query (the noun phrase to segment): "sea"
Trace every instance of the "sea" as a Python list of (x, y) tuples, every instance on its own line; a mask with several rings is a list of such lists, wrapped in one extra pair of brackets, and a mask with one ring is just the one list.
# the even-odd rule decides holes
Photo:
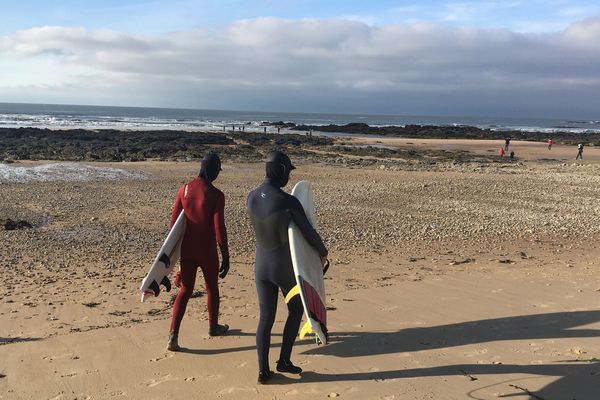
[(0, 128), (31, 127), (57, 129), (106, 129), (129, 130), (203, 130), (214, 131), (234, 128), (252, 131), (273, 131), (278, 129), (272, 126), (265, 126), (265, 123), (282, 121), (316, 126), (334, 124), (363, 123), (373, 126), (403, 126), (412, 124), (421, 125), (452, 126), (472, 126), (485, 129), (549, 132), (600, 132), (600, 119), (570, 119), (440, 116), (384, 115), (275, 112), (178, 109), (164, 108), (93, 106), (44, 104), (0, 103)]

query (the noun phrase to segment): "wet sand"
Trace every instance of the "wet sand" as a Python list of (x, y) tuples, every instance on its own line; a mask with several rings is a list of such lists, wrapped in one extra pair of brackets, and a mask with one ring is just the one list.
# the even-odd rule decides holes
[[(170, 315), (171, 292), (140, 304), (138, 286), (166, 233), (170, 208), (178, 187), (197, 173), (198, 163), (157, 162), (84, 164), (142, 172), (149, 179), (108, 181), (0, 183), (0, 217), (30, 221), (33, 229), (1, 231), (3, 280), (0, 289), (0, 399), (188, 398), (260, 398), (437, 399), (490, 398), (594, 399), (599, 392), (600, 278), (597, 267), (600, 218), (600, 165), (595, 162), (593, 148), (584, 151), (585, 162), (541, 161), (536, 147), (512, 142), (524, 162), (483, 167), (467, 164), (395, 170), (298, 162), (291, 183), (304, 178), (314, 182), (320, 230), (330, 250), (332, 265), (326, 281), (332, 343), (319, 347), (309, 340), (297, 342), (292, 360), (304, 368), (302, 377), (278, 374), (268, 386), (256, 385), (257, 368), (254, 338), (258, 313), (253, 282), (253, 240), (244, 204), (247, 192), (262, 181), (263, 165), (228, 162), (216, 183), (225, 193), (232, 262), (231, 273), (221, 283), (221, 321), (232, 326), (230, 336), (209, 339), (203, 287), (198, 279), (198, 297), (191, 300), (180, 333), (181, 354), (165, 351)], [(286, 310), (280, 299), (271, 352), (272, 367), (277, 357)], [(456, 141), (412, 141), (430, 148), (456, 145)], [(466, 142), (466, 150), (486, 151), (485, 142)], [(551, 154), (569, 154), (569, 148), (555, 147)]]
[[(347, 138), (352, 142), (360, 144), (380, 144), (401, 149), (430, 150), (458, 151), (468, 149), (470, 153), (481, 155), (498, 155), (498, 150), (504, 146), (503, 140), (479, 140), (457, 139), (426, 139), (404, 138), (377, 138), (377, 139), (361, 137), (362, 138)], [(512, 140), (509, 146), (509, 150), (505, 157), (507, 159), (509, 151), (514, 151), (518, 160), (547, 162), (558, 161), (569, 162), (574, 161), (578, 151), (576, 145), (554, 144), (549, 151), (547, 144), (542, 142), (522, 141)], [(583, 159), (578, 162), (600, 162), (600, 148), (585, 146), (583, 154)]]

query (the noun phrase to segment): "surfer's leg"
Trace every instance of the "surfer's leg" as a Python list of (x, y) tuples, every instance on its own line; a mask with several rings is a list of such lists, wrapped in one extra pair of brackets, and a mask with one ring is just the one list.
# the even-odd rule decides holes
[(188, 301), (191, 297), (194, 288), (197, 270), (197, 267), (193, 261), (181, 258), (181, 284), (173, 306), (173, 312), (170, 331), (173, 332), (178, 332), (187, 306)]
[(282, 361), (289, 362), (290, 360), (292, 349), (299, 331), (299, 329), (303, 313), (303, 308), (300, 296), (298, 295), (292, 298), (287, 304), (288, 310), (288, 315), (283, 333), (283, 338), (279, 360)]
[(201, 266), (205, 281), (207, 296), (207, 306), (209, 317), (209, 325), (211, 330), (215, 330), (218, 324), (220, 297), (218, 283), (218, 262), (213, 264), (211, 263), (206, 266)]
[(268, 356), (269, 352), (272, 326), (275, 320), (277, 305), (278, 287), (269, 281), (260, 280), (256, 280), (256, 284), (260, 309), (260, 314), (259, 323), (257, 328), (256, 341), (258, 356), (259, 371), (269, 371), (269, 363)]

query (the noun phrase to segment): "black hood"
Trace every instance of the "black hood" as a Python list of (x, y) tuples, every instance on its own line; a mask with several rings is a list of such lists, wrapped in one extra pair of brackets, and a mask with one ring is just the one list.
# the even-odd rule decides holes
[(210, 153), (205, 156), (201, 162), (201, 167), (200, 171), (199, 176), (211, 184), (218, 176), (221, 169), (221, 162), (219, 156), (215, 153)]
[(272, 151), (267, 155), (266, 168), (266, 178), (275, 185), (279, 187), (284, 187), (288, 183), (290, 171), (296, 168), (295, 167), (287, 155), (280, 151)]

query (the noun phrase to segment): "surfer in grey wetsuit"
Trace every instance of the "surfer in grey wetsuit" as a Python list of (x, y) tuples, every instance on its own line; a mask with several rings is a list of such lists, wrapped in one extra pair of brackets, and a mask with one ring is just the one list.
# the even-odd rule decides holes
[[(296, 284), (288, 240), (288, 226), (293, 219), (309, 243), (317, 250), (321, 257), (322, 265), (326, 263), (327, 250), (320, 236), (310, 224), (298, 199), (282, 190), (288, 182), (291, 170), (295, 168), (287, 155), (279, 151), (274, 151), (268, 154), (266, 165), (266, 179), (260, 186), (248, 195), (247, 206), (256, 237), (256, 255), (255, 278), (260, 308), (260, 317), (256, 336), (259, 370), (258, 383), (266, 383), (273, 374), (269, 367), (268, 357), (272, 327), (275, 319), (278, 297), (278, 288), (282, 291), (284, 297)], [(290, 359), (292, 350), (299, 328), (303, 312), (300, 296), (294, 296), (288, 303), (288, 315), (284, 329), (280, 355), (277, 365), (277, 371), (299, 374), (303, 370), (292, 364)]]

